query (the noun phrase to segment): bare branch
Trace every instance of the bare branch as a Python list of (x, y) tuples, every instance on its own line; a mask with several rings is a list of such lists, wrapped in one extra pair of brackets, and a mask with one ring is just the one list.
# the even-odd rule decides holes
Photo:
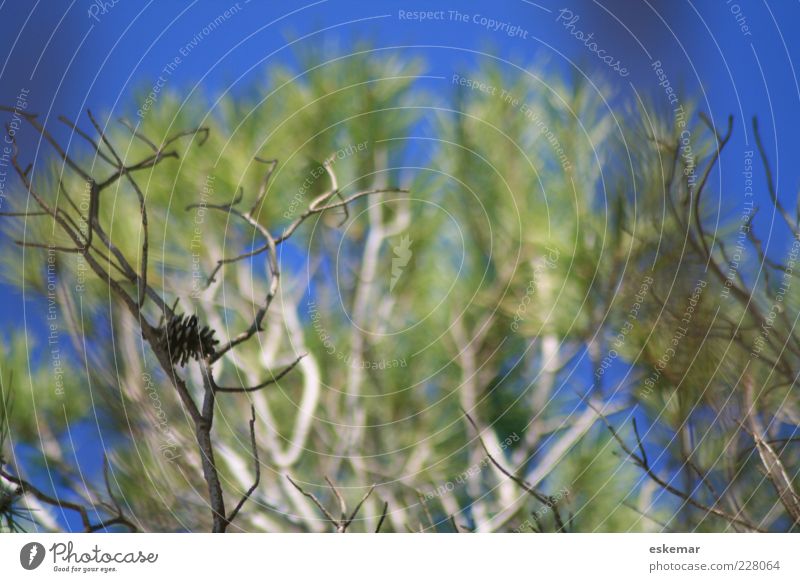
[[(82, 178), (87, 181), (91, 179), (90, 175), (80, 167), (77, 163), (72, 160), (54, 137), (37, 121), (38, 115), (36, 114), (20, 111), (16, 108), (7, 106), (0, 105), (0, 110), (18, 115), (24, 119), (43, 137), (48, 141), (65, 163)], [(27, 176), (27, 171), (23, 171), (22, 174)]]
[[(138, 281), (138, 306), (142, 306), (147, 296), (145, 290), (147, 286), (148, 259), (149, 243), (148, 222), (146, 206), (144, 194), (130, 173), (103, 130), (92, 114), (90, 110), (87, 110), (87, 114), (92, 124), (100, 136), (101, 139), (111, 153), (118, 165), (119, 171), (123, 171), (129, 183), (133, 188), (139, 201), (142, 228), (143, 230), (143, 239), (141, 251), (141, 258)], [(100, 152), (98, 145), (98, 153)]]
[[(353, 510), (348, 518), (345, 500), (332, 481), (326, 475), (325, 480), (328, 484), (338, 502), (341, 513), (341, 517), (337, 520), (320, 501), (311, 493), (306, 491), (301, 487), (288, 475), (285, 475), (291, 484), (301, 493), (312, 501), (334, 527), (337, 533), (345, 533), (359, 512), (363, 504), (369, 497), (375, 488), (375, 484), (372, 485)], [(376, 532), (378, 532), (383, 521), (388, 503), (384, 507), (384, 513), (378, 525)]]
[(244, 505), (258, 486), (260, 481), (260, 464), (256, 442), (255, 429), (255, 422), (256, 418), (255, 407), (251, 405), (251, 419), (249, 424), (250, 428), (251, 444), (252, 452), (254, 460), (255, 479), (253, 484), (244, 495), (227, 519), (227, 525), (230, 525), (234, 520)]
[(311, 216), (330, 210), (344, 206), (360, 198), (374, 194), (391, 192), (406, 193), (409, 191), (404, 189), (390, 187), (388, 188), (377, 188), (358, 192), (337, 203), (322, 204), (329, 200), (336, 192), (327, 192), (316, 199), (309, 205), (308, 209), (290, 224), (279, 237), (275, 239), (275, 244), (280, 244), (289, 238), (302, 223)]
[(754, 116), (752, 121), (754, 136), (764, 169), (767, 182), (767, 190), (771, 201), (785, 222), (795, 238), (800, 238), (800, 230), (798, 230), (798, 226), (792, 219), (779, 200), (770, 164), (761, 136), (757, 117)]
[(372, 484), (368, 490), (360, 500), (349, 517), (344, 524), (345, 529), (350, 525), (357, 515), (365, 501), (367, 500), (374, 490), (376, 486), (375, 484)]
[(521, 488), (538, 501), (545, 504), (551, 503), (552, 498), (532, 487), (522, 479), (507, 470), (492, 456), (480, 435), (480, 431), (477, 425), (470, 415), (466, 411), (462, 411), (476, 432), (477, 437), (486, 455), (498, 470), (521, 487)]
[(328, 484), (337, 500), (339, 504), (341, 516), (338, 523), (344, 523), (347, 517), (346, 512), (346, 504), (344, 499), (338, 490), (335, 486), (326, 475), (324, 478)]
[[(630, 449), (610, 423), (605, 415), (587, 400), (587, 404), (601, 419), (604, 423), (614, 439), (630, 459), (645, 472), (647, 476), (663, 489), (667, 491), (673, 495), (682, 499), (687, 503), (707, 513), (715, 515), (733, 524), (734, 523), (741, 525), (752, 531), (762, 532), (763, 530), (751, 523), (734, 515), (729, 514), (723, 510), (714, 507), (710, 507), (697, 501), (688, 493), (681, 491), (659, 477), (645, 460)], [(638, 446), (643, 449), (643, 446), (639, 440)]]
[(317, 498), (313, 493), (306, 491), (301, 487), (288, 475), (285, 476), (293, 486), (302, 494), (311, 500), (320, 510), (323, 514), (334, 526), (338, 528), (338, 520), (334, 518), (321, 502)]
[(381, 528), (386, 518), (389, 505), (385, 500), (383, 507), (380, 519), (379, 520), (375, 530), (375, 533), (380, 533)]
[(60, 122), (66, 125), (90, 144), (100, 158), (113, 167), (118, 167), (118, 162), (116, 162), (107, 156), (101, 149), (100, 145), (85, 132), (79, 128), (76, 124), (61, 114), (58, 118)]
[(707, 164), (698, 186), (695, 191), (693, 213), (701, 244), (702, 244), (707, 255), (711, 255), (706, 239), (702, 225), (702, 217), (700, 213), (700, 205), (701, 197), (711, 171), (716, 164), (724, 148), (732, 135), (733, 117), (729, 115), (727, 131), (724, 136), (720, 136), (711, 122), (705, 115), (701, 115), (701, 119), (705, 121), (714, 132), (717, 140), (717, 146), (713, 155)]
[(302, 354), (295, 359), (294, 361), (275, 376), (258, 385), (250, 387), (242, 387), (238, 388), (234, 387), (221, 387), (214, 384), (213, 388), (215, 392), (230, 393), (248, 393), (257, 391), (278, 382), (285, 376), (295, 368), (306, 354)]
[(144, 143), (152, 150), (155, 152), (159, 152), (159, 148), (148, 138), (144, 135), (137, 131), (135, 127), (128, 120), (124, 118), (119, 118), (118, 121), (131, 132), (132, 135)]
[(796, 524), (800, 525), (800, 498), (793, 488), (792, 481), (779, 457), (774, 450), (764, 439), (762, 435), (766, 432), (756, 414), (756, 406), (752, 379), (749, 374), (745, 374), (743, 381), (745, 393), (745, 413), (749, 428), (768, 478), (777, 492), (779, 500), (789, 515)]
[(102, 530), (115, 525), (122, 525), (133, 531), (137, 531), (137, 527), (121, 514), (111, 519), (94, 524), (91, 522), (87, 508), (80, 504), (67, 501), (49, 495), (45, 493), (26, 480), (15, 476), (9, 473), (0, 465), (0, 476), (12, 483), (18, 486), (21, 490), (21, 494), (29, 494), (45, 504), (76, 512), (80, 517), (84, 527), (84, 531), (88, 533)]

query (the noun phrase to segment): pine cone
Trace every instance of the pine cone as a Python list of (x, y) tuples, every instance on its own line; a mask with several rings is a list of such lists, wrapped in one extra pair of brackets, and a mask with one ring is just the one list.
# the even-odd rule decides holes
[(207, 356), (213, 356), (219, 341), (214, 338), (215, 331), (207, 326), (198, 327), (198, 319), (196, 315), (186, 318), (185, 314), (173, 316), (161, 330), (161, 338), (162, 346), (167, 350), (173, 365), (185, 366), (190, 358), (198, 361)]

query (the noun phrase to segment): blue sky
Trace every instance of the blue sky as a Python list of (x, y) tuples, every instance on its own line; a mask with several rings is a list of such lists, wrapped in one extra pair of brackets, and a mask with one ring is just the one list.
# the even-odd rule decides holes
[[(749, 119), (758, 113), (783, 198), (791, 208), (800, 177), (792, 162), (800, 148), (792, 131), (800, 120), (800, 91), (792, 60), (800, 51), (788, 23), (799, 21), (800, 5), (796, 2), (757, 2), (661, 0), (574, 0), (570, 2), (511, 0), (484, 2), (358, 1), (278, 2), (197, 0), (193, 2), (106, 0), (0, 2), (0, 55), (6, 55), (0, 66), (0, 101), (10, 103), (22, 88), (30, 90), (31, 109), (46, 115), (79, 118), (87, 107), (100, 111), (131, 114), (136, 108), (131, 97), (136, 90), (148, 90), (161, 81), (166, 88), (183, 92), (198, 91), (212, 99), (224, 91), (249, 91), (271, 63), (292, 64), (294, 47), (323, 44), (338, 54), (353, 50), (360, 41), (424, 57), (432, 75), (447, 79), (424, 81), (440, 92), (451, 90), (451, 74), (464, 70), (482, 51), (521, 66), (545, 56), (564, 71), (579, 70), (616, 86), (623, 98), (638, 94), (666, 100), (651, 64), (660, 60), (672, 86), (700, 96), (701, 106), (719, 124), (731, 113), (736, 117), (736, 130), (720, 174), (730, 181), (725, 190), (741, 187), (742, 151), (753, 147)], [(624, 79), (609, 68), (574, 35), (575, 31), (592, 35), (598, 46), (631, 72)], [(19, 321), (19, 296), (0, 287), (2, 321)], [(415, 11), (428, 11), (434, 17), (421, 22), (408, 16)], [(166, 75), (163, 70), (178, 57), (181, 62)], [(769, 226), (768, 207), (759, 218)], [(222, 17), (209, 35), (206, 26)], [(777, 232), (783, 244), (787, 233)], [(573, 17), (573, 28), (564, 26)]]

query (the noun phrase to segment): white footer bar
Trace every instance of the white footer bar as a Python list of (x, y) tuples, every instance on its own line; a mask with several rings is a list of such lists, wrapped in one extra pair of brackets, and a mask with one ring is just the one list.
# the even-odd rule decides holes
[(333, 534), (65, 534), (23, 535), (0, 536), (0, 570), (3, 580), (75, 580), (88, 578), (119, 581), (178, 580), (177, 576), (187, 576), (192, 582), (204, 580), (227, 582), (250, 580), (313, 580), (357, 582), (363, 580), (423, 582), (440, 576), (452, 581), (596, 579), (598, 575), (614, 581), (669, 580), (800, 580), (800, 537), (790, 534)]

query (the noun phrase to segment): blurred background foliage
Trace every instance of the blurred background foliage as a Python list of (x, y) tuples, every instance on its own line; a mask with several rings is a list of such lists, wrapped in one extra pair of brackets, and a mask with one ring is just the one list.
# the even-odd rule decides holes
[[(131, 104), (127, 119), (154, 145), (195, 126), (208, 129), (175, 142), (176, 157), (138, 175), (148, 206), (151, 285), (181, 312), (196, 313), (225, 340), (249, 325), (270, 279), (263, 254), (226, 266), (206, 285), (217, 260), (256, 249), (260, 241), (226, 213), (188, 205), (253, 204), (267, 167), (261, 160), (278, 160), (266, 197), (254, 216), (277, 237), (316, 197), (333, 186), (321, 165), (328, 159), (343, 193), (396, 184), (409, 194), (376, 194), (307, 221), (279, 250), (282, 283), (264, 332), (218, 362), (217, 377), (225, 385), (251, 385), (306, 353), (298, 368), (265, 391), (219, 398), (214, 435), (224, 490), (240, 495), (253, 480), (247, 420), (253, 404), (263, 480), (235, 527), (260, 531), (326, 531), (329, 525), (286, 480), (287, 473), (328, 502), (335, 501), (322, 478), (328, 475), (354, 504), (372, 483), (379, 484), (352, 529), (373, 532), (387, 501), (386, 531), (532, 530), (532, 513), (546, 530), (595, 531), (727, 530), (735, 526), (661, 488), (625, 455), (597, 411), (635, 448), (631, 419), (637, 418), (654, 473), (709, 507), (721, 507), (773, 531), (791, 528), (741, 426), (744, 372), (762, 389), (758, 406), (777, 440), (798, 424), (797, 398), (767, 359), (797, 371), (797, 355), (774, 342), (744, 371), (760, 323), (743, 303), (721, 299), (723, 282), (707, 271), (708, 258), (693, 245), (692, 200), (670, 167), (681, 132), (666, 113), (651, 105), (627, 104), (608, 87), (555, 72), (544, 62), (514, 71), (486, 60), (460, 76), (496, 89), (492, 92), (453, 83), (450, 91), (438, 95), (417, 86), (426, 64), (365, 48), (335, 59), (328, 48), (298, 54), (298, 67), (271, 67), (245, 96), (200, 97), (165, 91), (140, 118), (146, 91)], [(2, 349), (2, 373), (15, 372), (13, 413), (0, 419), (10, 432), (1, 452), (6, 463), (53, 494), (95, 505), (104, 496), (103, 455), (107, 456), (112, 490), (138, 528), (149, 531), (207, 531), (210, 519), (197, 446), (187, 417), (130, 315), (74, 254), (58, 254), (51, 274), (45, 250), (4, 246), (2, 276), (27, 294), (26, 323)], [(138, 265), (143, 235), (136, 195), (124, 180), (103, 194), (99, 218), (123, 254)], [(88, 199), (87, 185), (53, 158), (36, 161), (35, 188), (77, 220), (58, 183), (79, 206)], [(47, 216), (2, 223), (15, 239), (67, 245)], [(99, 111), (106, 135), (129, 163), (151, 154), (148, 144)], [(464, 412), (474, 418), (491, 457), (519, 478), (557, 498), (557, 517), (489, 461)], [(651, 389), (643, 384), (670, 346), (699, 279), (706, 283), (675, 352)], [(694, 162), (704, 164), (715, 150), (714, 136), (687, 104)], [(75, 133), (68, 133), (69, 151), (100, 180), (112, 172)], [(756, 304), (768, 312), (774, 293), (751, 261), (740, 268)], [(78, 527), (66, 514), (19, 500), (42, 529)], [(723, 228), (708, 229), (730, 243), (736, 236), (736, 204)], [(783, 446), (780, 453), (790, 475), (798, 471), (797, 447)], [(60, 349), (64, 395), (55, 393), (53, 347)], [(779, 319), (771, 334), (797, 342), (791, 321)], [(48, 294), (55, 298), (55, 344), (48, 343)], [(702, 221), (713, 222), (716, 201), (709, 195), (699, 207)], [(646, 276), (653, 280), (633, 321), (629, 316)], [(201, 391), (201, 371), (191, 364), (180, 371)], [(788, 317), (796, 311), (798, 287), (793, 286), (784, 300)], [(29, 204), (24, 189), (11, 196), (20, 211)], [(396, 273), (405, 248), (412, 254)], [(144, 312), (159, 319), (151, 301)]]

